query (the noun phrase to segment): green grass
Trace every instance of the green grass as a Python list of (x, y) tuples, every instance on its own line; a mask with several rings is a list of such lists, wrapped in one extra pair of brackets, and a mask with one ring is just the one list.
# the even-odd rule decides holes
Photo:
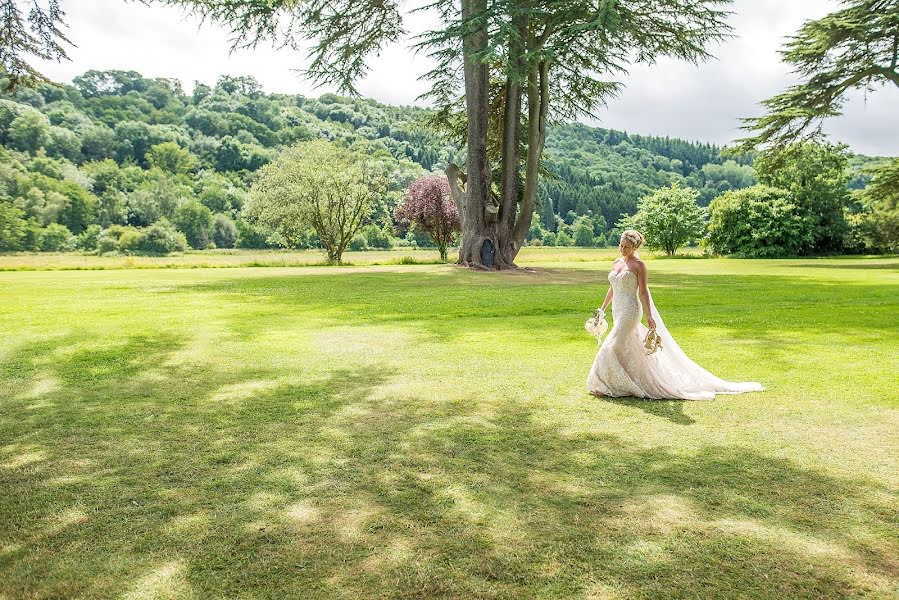
[[(583, 331), (583, 322), (605, 293), (609, 251), (527, 249), (521, 260), (534, 270), (500, 274), (469, 272), (447, 265), (195, 269), (39, 270), (0, 273), (0, 597), (272, 597), (819, 598), (896, 597), (899, 587), (899, 259), (737, 260), (649, 260), (654, 299), (687, 354), (725, 378), (762, 381), (769, 390), (702, 403), (595, 399), (583, 387), (597, 347)], [(18, 267), (60, 268), (57, 260), (18, 257)], [(157, 259), (133, 259), (132, 267), (149, 266)]]

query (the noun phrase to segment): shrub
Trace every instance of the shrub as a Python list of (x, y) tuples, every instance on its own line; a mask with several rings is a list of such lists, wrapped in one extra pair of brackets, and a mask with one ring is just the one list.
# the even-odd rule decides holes
[(349, 249), (352, 251), (362, 251), (368, 249), (368, 242), (365, 236), (360, 233), (354, 236), (349, 245)]
[(574, 243), (574, 241), (570, 234), (564, 230), (557, 235), (556, 241), (556, 245), (561, 246), (572, 246)]
[(92, 223), (85, 231), (78, 235), (75, 243), (76, 247), (82, 250), (91, 251), (96, 250), (98, 245), (98, 241), (101, 231), (101, 226)]
[(382, 228), (374, 224), (365, 225), (361, 230), (361, 234), (365, 236), (367, 243), (370, 248), (389, 249), (394, 245), (390, 235)]
[(104, 254), (119, 251), (119, 244), (118, 240), (112, 237), (101, 237), (98, 238), (96, 251), (100, 254)]
[(0, 202), (0, 251), (11, 251), (22, 250), (28, 224), (24, 218), (25, 214), (24, 211), (12, 205)]
[(217, 214), (213, 226), (213, 240), (217, 248), (233, 248), (238, 238), (238, 230), (235, 224), (230, 218), (223, 214)]
[(135, 254), (139, 254), (144, 243), (144, 235), (140, 230), (132, 229), (125, 232), (119, 237), (117, 242), (119, 250), (126, 253)]
[(63, 225), (56, 223), (52, 223), (44, 229), (40, 246), (42, 251), (62, 251), (71, 250), (74, 246), (75, 239), (71, 232)]
[(574, 245), (581, 247), (588, 247), (594, 245), (594, 230), (593, 223), (589, 216), (584, 215), (576, 219), (574, 226)]
[(553, 247), (557, 245), (557, 235), (553, 232), (546, 232), (543, 236), (542, 242), (544, 246), (551, 246)]
[(144, 230), (144, 238), (142, 242), (139, 246), (139, 250), (144, 253), (153, 254), (168, 254), (174, 252), (182, 252), (187, 249), (188, 245), (186, 237), (180, 232), (167, 220), (162, 219)]
[(710, 219), (708, 230), (707, 244), (713, 252), (751, 258), (789, 256), (796, 255), (811, 244), (812, 238), (809, 221), (805, 220), (790, 200), (790, 194), (784, 190), (761, 185), (727, 192), (712, 201), (709, 207)]
[(212, 240), (214, 220), (211, 210), (196, 200), (192, 200), (185, 203), (176, 209), (174, 219), (178, 229), (183, 232), (191, 247), (197, 249), (206, 249)]

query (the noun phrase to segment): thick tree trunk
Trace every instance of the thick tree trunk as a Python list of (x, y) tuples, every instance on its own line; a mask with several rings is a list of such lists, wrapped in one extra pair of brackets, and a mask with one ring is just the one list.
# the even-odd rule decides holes
[(501, 191), (498, 229), (499, 239), (498, 249), (508, 263), (512, 265), (523, 240), (515, 240), (513, 234), (520, 201), (521, 130), (522, 82), (526, 75), (524, 40), (527, 35), (527, 18), (523, 15), (516, 15), (513, 19), (517, 36), (512, 36), (509, 45), (509, 62), (505, 87), (503, 114), (503, 128), (501, 178)]
[(527, 94), (528, 102), (528, 117), (527, 150), (525, 173), (525, 187), (520, 214), (513, 231), (512, 238), (522, 244), (531, 225), (532, 215), (536, 205), (539, 169), (539, 163), (545, 143), (549, 98), (549, 84), (548, 80), (550, 61), (545, 59), (532, 67), (529, 73)]
[[(488, 209), (493, 208), (491, 192), (491, 171), (487, 156), (487, 140), (489, 105), (489, 74), (487, 64), (474, 58), (474, 54), (486, 48), (488, 34), (485, 25), (471, 27), (463, 41), (463, 56), (466, 110), (468, 129), (467, 152), (467, 179), (463, 190), (459, 184), (463, 181), (455, 164), (446, 168), (454, 199), (461, 210), (462, 233), (459, 251), (459, 264), (480, 268), (503, 268), (507, 266), (495, 249), (499, 247), (498, 241), (496, 212)], [(462, 15), (463, 19), (486, 11), (486, 0), (461, 0)], [(491, 246), (495, 250), (492, 254), (488, 251)], [(457, 186), (453, 190), (453, 179)]]

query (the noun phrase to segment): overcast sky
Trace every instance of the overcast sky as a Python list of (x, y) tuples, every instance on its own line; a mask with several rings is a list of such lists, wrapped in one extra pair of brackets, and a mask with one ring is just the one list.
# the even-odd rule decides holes
[[(642, 134), (662, 135), (725, 144), (740, 136), (739, 118), (760, 114), (758, 102), (784, 89), (793, 80), (777, 54), (785, 36), (794, 33), (805, 19), (822, 17), (837, 6), (836, 0), (735, 0), (731, 20), (735, 37), (711, 49), (717, 59), (697, 66), (666, 60), (652, 66), (635, 65), (623, 79), (626, 90), (601, 113), (601, 119), (590, 124)], [(313, 87), (292, 70), (304, 67), (305, 53), (266, 48), (229, 54), (228, 32), (184, 16), (181, 9), (142, 5), (122, 0), (65, 0), (71, 39), (78, 46), (70, 51), (71, 62), (42, 64), (44, 72), (56, 81), (67, 81), (89, 69), (137, 70), (147, 77), (178, 77), (190, 91), (195, 80), (212, 85), (221, 74), (255, 76), (267, 91), (317, 96), (331, 89)], [(893, 86), (866, 95), (860, 92), (852, 95), (842, 117), (828, 121), (826, 128), (833, 139), (848, 143), (854, 151), (871, 155), (899, 155), (899, 89)], [(428, 58), (412, 55), (406, 44), (396, 44), (371, 61), (372, 71), (358, 86), (362, 94), (390, 104), (413, 104), (428, 84), (416, 79), (431, 67)], [(430, 25), (427, 15), (410, 15), (405, 26), (414, 34), (422, 31)]]

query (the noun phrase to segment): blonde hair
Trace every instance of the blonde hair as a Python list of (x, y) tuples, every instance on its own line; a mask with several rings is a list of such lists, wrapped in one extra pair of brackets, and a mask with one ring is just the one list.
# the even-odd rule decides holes
[(628, 229), (623, 232), (620, 239), (629, 241), (633, 246), (635, 251), (639, 249), (645, 242), (645, 238), (639, 231), (632, 229)]

